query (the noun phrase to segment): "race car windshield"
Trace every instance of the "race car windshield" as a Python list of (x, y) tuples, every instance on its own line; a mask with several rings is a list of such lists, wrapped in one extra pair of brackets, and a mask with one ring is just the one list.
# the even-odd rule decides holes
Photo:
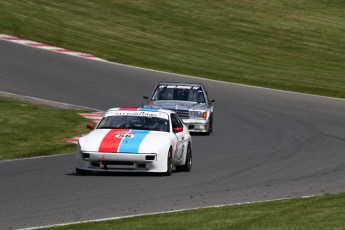
[(161, 118), (157, 117), (133, 116), (107, 116), (102, 119), (99, 124), (97, 128), (98, 129), (130, 129), (145, 130), (158, 131), (169, 132), (169, 121), (166, 119)]
[(187, 101), (191, 101), (199, 103), (205, 103), (205, 99), (204, 94), (201, 88), (199, 87), (179, 86), (161, 86), (156, 89), (152, 97), (153, 102), (154, 101), (159, 100), (172, 100)]

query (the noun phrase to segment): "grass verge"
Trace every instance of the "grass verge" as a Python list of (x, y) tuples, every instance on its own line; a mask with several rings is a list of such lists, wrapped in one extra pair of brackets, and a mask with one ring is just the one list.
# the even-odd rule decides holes
[(234, 229), (238, 230), (245, 229), (277, 229), (288, 230), (292, 229), (296, 230), (301, 229), (311, 230), (320, 229), (344, 229), (345, 207), (345, 193), (334, 195), (327, 195), (309, 198), (302, 198), (260, 203), (228, 206), (219, 208), (211, 208), (187, 211), (165, 214), (153, 215), (121, 219), (111, 221), (81, 224), (50, 228), (48, 229), (63, 230), (96, 229), (101, 230), (105, 229), (109, 230), (113, 229), (119, 230), (123, 229), (140, 230), (144, 229), (157, 230), (163, 229), (167, 230), (192, 229), (198, 230), (203, 229)]
[(56, 154), (73, 152), (77, 149), (75, 144), (67, 143), (66, 139), (88, 132), (84, 125), (89, 121), (79, 115), (80, 110), (55, 109), (49, 108), (45, 108), (30, 104), (0, 97), (0, 123), (1, 127), (0, 132), (0, 160)]
[(116, 1), (108, 0), (97, 1), (91, 0), (58, 1), (40, 0), (23, 0), (21, 1), (0, 1), (0, 32), (9, 34), (95, 55), (102, 58), (112, 61), (166, 71), (247, 84), (345, 98), (345, 12), (345, 1), (327, 0), (285, 0), (257, 1), (253, 0), (243, 1), (230, 0), (220, 1), (201, 1), (193, 0), (157, 1), (153, 0), (135, 1), (120, 0)]

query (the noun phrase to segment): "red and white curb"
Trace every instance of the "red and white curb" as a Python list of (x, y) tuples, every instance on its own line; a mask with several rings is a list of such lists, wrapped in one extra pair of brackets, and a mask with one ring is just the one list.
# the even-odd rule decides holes
[[(98, 123), (100, 121), (104, 114), (104, 112), (91, 112), (89, 113), (79, 113), (80, 116), (81, 114), (81, 116), (91, 120), (96, 123)], [(67, 139), (67, 142), (72, 143), (74, 143), (77, 144), (79, 139), (80, 138), (84, 135), (76, 137), (75, 137)]]
[(33, 41), (20, 38), (4, 34), (0, 34), (0, 39), (3, 40), (15, 43), (20, 44), (27, 46), (38, 48), (51, 51), (54, 52), (66, 54), (70, 55), (84, 58), (89, 59), (101, 61), (107, 61), (90, 54), (72, 51), (67, 49), (62, 48), (53, 46), (46, 44)]
[(93, 112), (89, 113), (80, 113), (78, 114), (86, 118), (91, 120), (96, 123), (98, 123), (100, 121), (104, 114), (104, 112)]

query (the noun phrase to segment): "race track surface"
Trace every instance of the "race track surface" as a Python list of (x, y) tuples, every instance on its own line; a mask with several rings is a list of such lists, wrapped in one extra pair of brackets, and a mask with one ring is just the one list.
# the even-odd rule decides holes
[(290, 93), (185, 77), (74, 57), (0, 41), (0, 91), (8, 92), (105, 110), (111, 107), (126, 106), (141, 106), (143, 95), (149, 95), (158, 81), (175, 81), (202, 82), (208, 90), (210, 97), (216, 99), (215, 110), (214, 133), (210, 136), (193, 136), (193, 170), (189, 173), (174, 173), (170, 178), (154, 175), (111, 174), (80, 177), (75, 175), (73, 154), (36, 159), (0, 162), (0, 229), (21, 228), (128, 215), (233, 203), (341, 192), (345, 191), (344, 149), (345, 145), (345, 100)]

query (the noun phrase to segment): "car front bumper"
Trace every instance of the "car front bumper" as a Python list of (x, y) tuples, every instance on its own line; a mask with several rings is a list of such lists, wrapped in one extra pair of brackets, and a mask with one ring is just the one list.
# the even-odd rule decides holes
[(103, 172), (165, 172), (167, 167), (167, 156), (155, 154), (155, 153), (144, 154), (122, 153), (113, 153), (93, 152), (89, 152), (78, 152), (76, 158), (76, 168), (84, 170)]

